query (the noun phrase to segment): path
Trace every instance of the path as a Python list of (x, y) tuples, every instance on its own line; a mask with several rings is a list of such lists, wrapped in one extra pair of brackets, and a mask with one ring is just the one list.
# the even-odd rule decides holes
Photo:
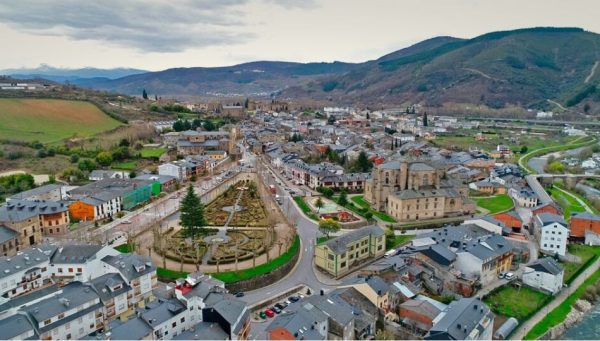
[(555, 186), (553, 187), (557, 189), (560, 191), (564, 194), (569, 196), (575, 199), (581, 206), (585, 208), (585, 210), (589, 213), (594, 214), (594, 212), (590, 206), (578, 197), (563, 189), (559, 187)]
[(463, 69), (477, 74), (478, 74), (487, 79), (489, 79), (499, 81), (504, 81), (506, 80), (496, 78), (489, 75), (479, 70), (470, 68), (465, 68)]
[(595, 74), (597, 68), (600, 63), (600, 61), (596, 61), (593, 66), (591, 70), (589, 75), (588, 75), (584, 81), (584, 84), (587, 84)]
[[(238, 209), (241, 198), (243, 194), (243, 190), (241, 190), (237, 198), (225, 223), (218, 231), (216, 235), (217, 237), (221, 238), (221, 241), (225, 240), (227, 231), (227, 227), (228, 227)], [(209, 260), (216, 251), (220, 243), (218, 242), (211, 242), (210, 248), (207, 248), (207, 250), (203, 256), (202, 265), (207, 266)], [(234, 249), (238, 250), (237, 243)]]
[(561, 109), (566, 111), (568, 109), (564, 107), (564, 106), (557, 102), (553, 100), (549, 99), (547, 99), (548, 102), (557, 106)]
[(573, 281), (568, 288), (564, 288), (547, 306), (537, 312), (537, 313), (524, 323), (519, 326), (511, 336), (511, 339), (516, 340), (522, 340), (530, 330), (553, 310), (565, 301), (570, 294), (580, 286), (582, 285), (585, 280), (598, 270), (600, 269), (600, 259), (598, 259)]

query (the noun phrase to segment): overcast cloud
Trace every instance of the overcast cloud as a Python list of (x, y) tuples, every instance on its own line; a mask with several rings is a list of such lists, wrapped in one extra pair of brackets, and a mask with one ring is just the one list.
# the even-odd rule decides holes
[(600, 33), (600, 3), (596, 0), (477, 0), (153, 0), (55, 0), (0, 1), (0, 43), (9, 50), (0, 55), (0, 69), (36, 66), (43, 63), (63, 67), (134, 67), (156, 70), (174, 67), (228, 65), (255, 60), (326, 61), (341, 60), (355, 63), (369, 60), (433, 36), (446, 35), (468, 38), (492, 31), (537, 26), (576, 26)]

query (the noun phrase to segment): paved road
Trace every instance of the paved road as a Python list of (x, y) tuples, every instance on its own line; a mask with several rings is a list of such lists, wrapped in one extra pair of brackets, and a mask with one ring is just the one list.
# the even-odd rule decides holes
[(532, 317), (524, 323), (520, 325), (516, 331), (511, 335), (511, 339), (516, 340), (522, 340), (527, 333), (549, 313), (563, 302), (571, 294), (573, 290), (577, 289), (587, 278), (600, 269), (600, 259), (598, 259), (572, 282), (568, 288), (564, 288), (545, 308), (540, 310)]

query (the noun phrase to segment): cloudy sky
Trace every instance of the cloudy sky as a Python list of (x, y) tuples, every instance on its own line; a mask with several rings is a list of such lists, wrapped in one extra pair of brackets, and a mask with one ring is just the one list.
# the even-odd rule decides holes
[(537, 26), (575, 26), (600, 33), (600, 1), (596, 0), (302, 0), (108, 0), (91, 1), (71, 0), (19, 0), (0, 2), (0, 69), (37, 66), (43, 63), (60, 67), (76, 68), (88, 66), (105, 68), (118, 67), (132, 67), (154, 70), (176, 67), (199, 66), (221, 66), (256, 60), (315, 61), (335, 61), (359, 62), (372, 59), (430, 37), (445, 35), (468, 38), (491, 31)]

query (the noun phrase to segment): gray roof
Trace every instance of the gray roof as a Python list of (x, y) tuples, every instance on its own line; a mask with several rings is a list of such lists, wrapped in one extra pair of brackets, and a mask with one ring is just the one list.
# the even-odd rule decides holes
[(113, 321), (109, 324), (110, 328), (110, 339), (115, 340), (139, 340), (143, 338), (152, 333), (153, 329), (143, 320), (139, 317), (133, 317), (122, 323), (119, 319)]
[(323, 296), (313, 295), (306, 299), (302, 306), (306, 309), (308, 309), (312, 306), (318, 309), (332, 320), (343, 326), (349, 324), (354, 319), (353, 310), (351, 306), (337, 295), (329, 295)]
[(383, 229), (377, 225), (371, 225), (347, 233), (341, 236), (331, 239), (324, 243), (327, 247), (331, 249), (335, 254), (341, 254), (347, 251), (346, 247), (348, 244), (361, 239), (367, 236), (371, 235), (372, 237), (376, 237), (384, 235)]
[(220, 326), (218, 323), (205, 322), (200, 322), (192, 327), (192, 328), (181, 333), (173, 337), (173, 340), (228, 340), (230, 337)]
[(37, 267), (40, 264), (49, 260), (49, 256), (40, 249), (38, 248), (31, 248), (27, 249), (12, 257), (0, 257), (0, 278), (9, 276), (13, 274), (33, 268)]
[(65, 212), (68, 210), (68, 206), (64, 202), (60, 202), (41, 200), (30, 201), (24, 200), (12, 200), (0, 207), (0, 221), (9, 221), (13, 222), (26, 220), (39, 215), (48, 214), (52, 214), (60, 212)]
[(419, 313), (424, 316), (426, 316), (432, 320), (436, 318), (441, 312), (441, 310), (430, 302), (425, 300), (417, 300), (411, 299), (404, 302), (400, 305), (400, 309), (411, 310)]
[(12, 308), (22, 307), (27, 305), (34, 301), (35, 301), (44, 297), (54, 295), (58, 291), (62, 289), (57, 284), (53, 284), (53, 285), (40, 289), (21, 295), (12, 298), (8, 300), (4, 303), (0, 305), (0, 311), (5, 311)]
[(149, 257), (135, 254), (120, 254), (115, 256), (109, 255), (102, 258), (102, 261), (118, 269), (122, 276), (129, 281), (147, 274), (156, 271), (156, 268)]
[(100, 245), (66, 245), (57, 249), (55, 253), (51, 256), (51, 262), (55, 264), (64, 264), (79, 263), (83, 264), (96, 257), (96, 254), (104, 247)]
[[(227, 321), (232, 328), (232, 334), (237, 335), (245, 322), (249, 316), (249, 311), (245, 302), (235, 299), (231, 295), (227, 295), (223, 293), (210, 293), (206, 301), (207, 308), (214, 309), (221, 317)], [(215, 298), (219, 301), (214, 302)]]
[(388, 284), (381, 279), (380, 277), (376, 276), (362, 276), (358, 275), (360, 276), (355, 276), (347, 279), (342, 282), (342, 285), (352, 285), (367, 284), (373, 291), (379, 295), (384, 295), (388, 292), (389, 288)]
[(119, 273), (109, 273), (96, 278), (90, 281), (91, 285), (97, 293), (103, 303), (105, 303), (114, 298), (124, 293), (128, 292), (131, 288), (123, 279)]
[(444, 313), (443, 317), (436, 321), (436, 322), (425, 337), (425, 339), (448, 339), (463, 340), (475, 329), (479, 327), (479, 323), (485, 316), (494, 317), (487, 305), (478, 298), (462, 298), (452, 302)]
[(571, 219), (575, 218), (582, 219), (590, 220), (595, 221), (600, 221), (600, 216), (596, 215), (593, 214), (586, 211), (584, 212), (572, 212), (571, 215)]
[(546, 257), (537, 260), (527, 265), (527, 267), (531, 268), (538, 272), (543, 272), (548, 273), (554, 275), (560, 274), (563, 270), (559, 264), (551, 257)]
[(503, 237), (495, 234), (483, 240), (479, 241), (475, 241), (468, 243), (466, 247), (463, 248), (465, 252), (468, 252), (475, 256), (483, 261), (489, 260), (512, 250), (511, 244)]
[(143, 308), (138, 308), (137, 311), (142, 318), (151, 326), (159, 325), (164, 322), (170, 320), (174, 316), (178, 315), (182, 313), (187, 309), (185, 305), (177, 299), (173, 298), (172, 299), (166, 300), (158, 299), (149, 303)]
[[(29, 314), (35, 323), (40, 323), (50, 318), (82, 305), (82, 304), (87, 303), (99, 298), (95, 291), (90, 288), (89, 286), (77, 281), (70, 283), (63, 287), (62, 292), (54, 296), (35, 303), (21, 309)], [(67, 322), (67, 318), (82, 316), (83, 314), (74, 314), (49, 325), (41, 329), (52, 329), (56, 323), (62, 324)], [(91, 306), (93, 311), (101, 306), (101, 302)], [(82, 310), (86, 312), (90, 311)]]
[(298, 338), (302, 337), (309, 340), (323, 340), (327, 337), (318, 333), (318, 331), (314, 330), (314, 325), (322, 321), (314, 319), (312, 314), (305, 310), (300, 309), (295, 311), (290, 311), (277, 315), (266, 330), (268, 332), (278, 328), (283, 328), (290, 332), (293, 335)]
[(539, 213), (536, 217), (536, 218), (541, 224), (543, 226), (554, 223), (558, 223), (566, 227), (568, 226), (563, 217), (562, 216), (550, 213), (545, 212), (540, 214)]
[(8, 241), (17, 237), (18, 233), (15, 231), (3, 225), (0, 225), (0, 244), (2, 244)]
[(416, 162), (418, 163), (414, 163), (410, 164), (409, 169), (409, 170), (414, 171), (432, 171), (436, 170), (432, 167), (426, 164), (421, 162)]
[(47, 193), (56, 190), (60, 190), (62, 186), (58, 184), (48, 184), (18, 193), (10, 197), (11, 200), (24, 200), (31, 197)]
[(158, 181), (160, 184), (164, 184), (171, 181), (176, 180), (176, 178), (172, 176), (167, 175), (149, 174), (143, 174), (136, 177), (134, 179), (143, 180)]
[[(21, 314), (17, 314), (1, 320), (0, 321), (0, 338), (6, 340), (14, 338), (26, 332), (34, 329), (34, 327), (27, 317)], [(34, 331), (34, 336), (38, 337)]]

